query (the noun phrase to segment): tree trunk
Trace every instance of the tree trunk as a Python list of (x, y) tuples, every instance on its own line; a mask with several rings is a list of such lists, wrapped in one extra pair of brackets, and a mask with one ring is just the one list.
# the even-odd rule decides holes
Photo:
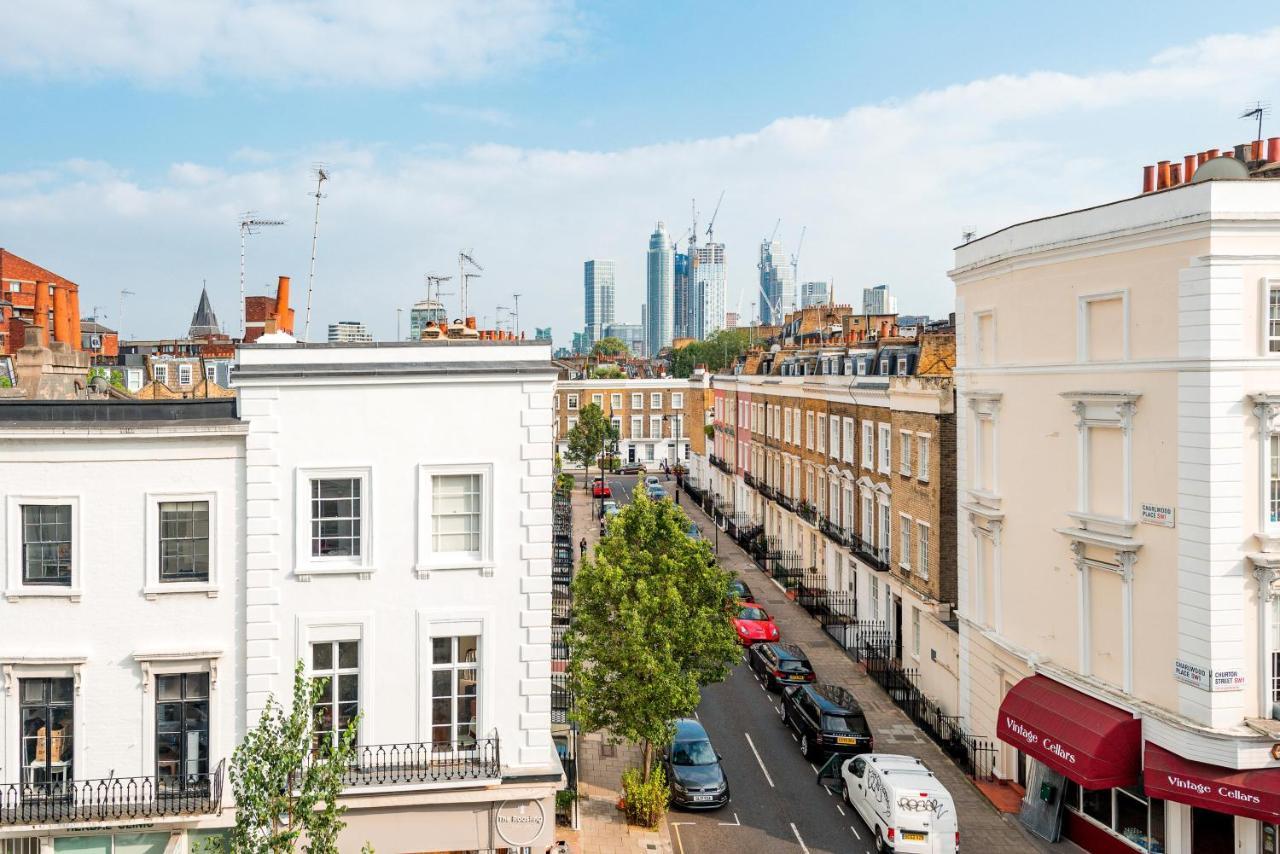
[(642, 761), (643, 765), (642, 772), (642, 781), (647, 784), (650, 778), (652, 763), (652, 743), (647, 739), (642, 741)]

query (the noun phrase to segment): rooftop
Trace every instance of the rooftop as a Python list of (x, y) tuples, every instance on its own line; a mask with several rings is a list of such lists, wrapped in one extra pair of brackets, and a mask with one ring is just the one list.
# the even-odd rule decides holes
[(7, 429), (95, 429), (200, 428), (219, 427), (240, 424), (237, 415), (237, 402), (235, 398), (214, 399), (125, 400), (119, 399), (87, 400), (24, 400), (0, 401), (0, 431)]

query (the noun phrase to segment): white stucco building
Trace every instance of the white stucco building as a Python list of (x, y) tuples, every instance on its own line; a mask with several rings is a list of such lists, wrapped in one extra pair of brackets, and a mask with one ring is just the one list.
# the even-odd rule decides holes
[(248, 718), (255, 719), (270, 693), (287, 693), (296, 659), (312, 674), (330, 676), (336, 689), (323, 713), (339, 727), (358, 714), (360, 751), (349, 778), (343, 851), (357, 851), (366, 840), (380, 851), (484, 851), (549, 845), (554, 829), (554, 793), (561, 779), (550, 720), (552, 397), (555, 378), (548, 342), (444, 341), (350, 345), (262, 344), (240, 349), (236, 382), (247, 427), (245, 554), (246, 703)]
[(59, 851), (184, 852), (210, 831), (231, 824), (230, 791), (225, 768), (243, 725), (239, 614), (243, 613), (242, 564), (245, 432), (232, 400), (184, 401), (19, 401), (0, 404), (0, 658), (0, 851), (31, 854)]
[(1269, 852), (1277, 850), (1280, 792), (1277, 569), (1280, 565), (1280, 436), (1280, 182), (1256, 178), (1194, 183), (1008, 227), (956, 249), (959, 512), (957, 551), (960, 599), (961, 711), (976, 734), (1003, 740), (996, 772), (1039, 795), (1041, 780), (1050, 783), (1066, 834), (1090, 851)]

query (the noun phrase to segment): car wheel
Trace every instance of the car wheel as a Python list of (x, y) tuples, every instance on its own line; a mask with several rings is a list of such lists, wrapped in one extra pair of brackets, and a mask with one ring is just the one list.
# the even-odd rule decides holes
[(876, 830), (876, 851), (880, 854), (889, 854), (891, 850), (885, 842), (878, 827)]
[(800, 748), (803, 756), (807, 759), (811, 757), (811, 752), (809, 740), (807, 734), (801, 736)]
[(846, 782), (842, 790), (842, 797), (846, 804), (852, 808), (853, 806), (849, 790), (848, 784)]
[(780, 716), (782, 724), (785, 726), (789, 725), (787, 709), (784, 701), (780, 706)]

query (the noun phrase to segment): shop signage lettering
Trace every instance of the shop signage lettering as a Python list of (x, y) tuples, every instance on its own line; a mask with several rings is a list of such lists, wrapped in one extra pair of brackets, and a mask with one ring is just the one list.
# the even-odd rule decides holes
[(507, 800), (499, 805), (494, 816), (494, 825), (497, 834), (502, 841), (512, 846), (523, 847), (531, 845), (541, 834), (546, 824), (546, 813), (542, 803), (536, 800)]
[(1073, 765), (1077, 764), (1076, 754), (1060, 743), (1048, 738), (1043, 738), (1034, 731), (1011, 717), (1006, 715), (1004, 719), (1006, 729), (1024, 740), (1028, 745), (1033, 746), (1039, 745), (1042, 749), (1057, 756), (1064, 761)]
[(1214, 793), (1219, 797), (1252, 805), (1261, 805), (1261, 798), (1257, 795), (1239, 789), (1233, 786), (1215, 786), (1211, 784), (1181, 777), (1171, 774), (1166, 774), (1167, 780), (1171, 787), (1193, 792), (1202, 796)]
[(1170, 506), (1144, 503), (1141, 506), (1141, 519), (1143, 523), (1172, 528), (1175, 527), (1175, 509)]
[(1181, 660), (1174, 660), (1174, 673), (1175, 679), (1189, 685), (1211, 692), (1243, 690), (1245, 683), (1244, 675), (1237, 669), (1213, 670)]

